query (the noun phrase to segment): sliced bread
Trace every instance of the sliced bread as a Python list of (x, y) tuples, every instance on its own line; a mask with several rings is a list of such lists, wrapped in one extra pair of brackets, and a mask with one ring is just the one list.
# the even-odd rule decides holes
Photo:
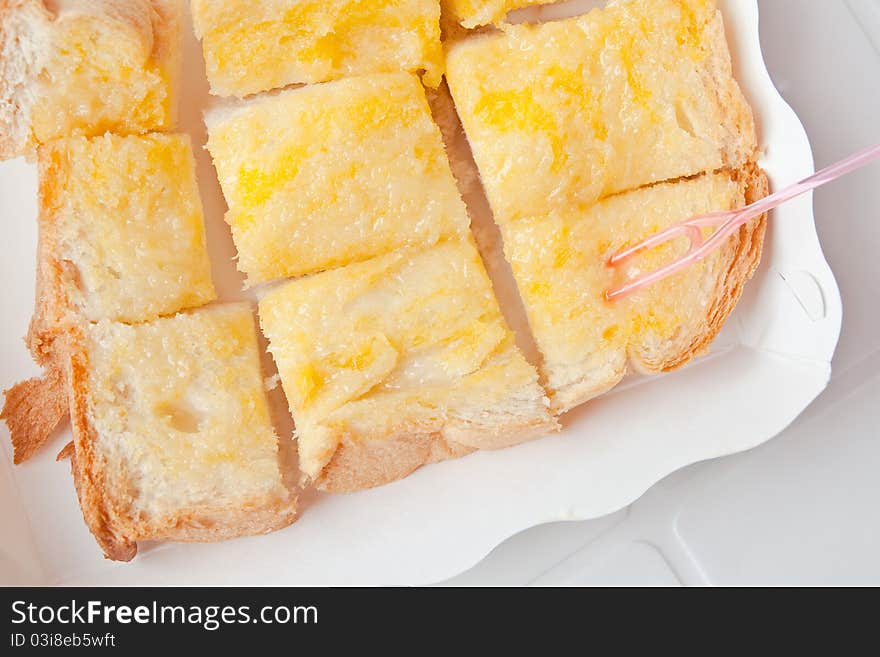
[(767, 195), (767, 177), (752, 163), (739, 169), (701, 175), (691, 179), (660, 184), (609, 197), (585, 211), (514, 220), (502, 228), (505, 254), (512, 266), (533, 335), (543, 356), (542, 373), (556, 413), (565, 411), (617, 385), (629, 367), (643, 373), (657, 373), (677, 368), (705, 351), (740, 298), (744, 286), (760, 262), (766, 218), (755, 219), (740, 230), (723, 247), (689, 269), (619, 301), (607, 302), (603, 293), (624, 278), (660, 266), (682, 254), (688, 245), (683, 239), (646, 253), (618, 271), (605, 265), (610, 255), (680, 220), (702, 213), (736, 208)]
[(735, 168), (754, 158), (757, 146), (752, 112), (734, 79), (721, 15), (712, 0), (631, 0), (612, 4), (579, 17), (536, 25), (506, 26), (504, 32), (478, 36), (451, 45), (447, 60), (447, 79), (497, 221), (501, 224), (515, 219), (585, 208), (604, 196), (652, 183), (724, 168)]
[(265, 533), (290, 524), (296, 518), (295, 500), (284, 484), (276, 434), (271, 424), (261, 371), (253, 314), (248, 304), (230, 304), (210, 307), (135, 326), (103, 321), (83, 328), (72, 349), (70, 370), (71, 414), (74, 433), (72, 468), (83, 517), (108, 559), (128, 561), (136, 554), (138, 540), (213, 541), (244, 535)]
[(443, 238), (468, 234), (468, 217), (451, 172), (438, 127), (433, 123), (424, 91), (417, 77), (405, 72), (352, 78), (287, 91), (207, 114), (208, 144), (229, 209), (227, 216), (238, 251), (238, 267), (245, 273), (249, 284), (306, 274), (362, 260), (407, 246), (430, 245)]
[(536, 370), (521, 356), (502, 317), (475, 245), (469, 239), (444, 242), (427, 249), (404, 249), (372, 260), (288, 282), (267, 294), (260, 302), (260, 322), (269, 341), (296, 424), (301, 468), (322, 490), (349, 491), (380, 485), (405, 476), (425, 463), (464, 454), (473, 450), (500, 448), (556, 431)]
[(357, 75), (394, 71), (425, 72), (425, 81), (430, 87), (439, 84), (442, 71), (439, 18), (441, 9), (437, 0), (206, 0), (191, 0), (195, 33), (202, 42), (211, 90), (216, 95), (241, 97), (294, 84), (315, 83)]

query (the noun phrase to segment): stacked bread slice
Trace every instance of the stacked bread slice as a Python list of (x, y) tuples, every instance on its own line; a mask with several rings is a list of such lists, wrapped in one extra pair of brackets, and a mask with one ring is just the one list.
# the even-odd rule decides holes
[[(216, 300), (190, 137), (150, 130), (173, 128), (182, 6), (166, 1), (63, 3), (54, 15), (40, 2), (14, 2), (4, 5), (4, 45), (21, 38), (18, 22), (39, 18), (38, 68), (28, 69), (28, 103), (15, 109), (26, 139), (2, 126), (3, 143), (16, 145), (6, 155), (35, 149), (39, 175), (39, 234), (36, 307), (27, 341), (35, 360), (45, 368), (45, 375), (9, 389), (2, 414), (10, 428), (16, 463), (31, 457), (69, 413), (75, 439), (59, 456), (70, 456), (76, 488), (86, 522), (109, 559), (131, 560), (140, 540), (213, 540), (268, 531), (290, 523), (295, 517), (295, 499), (284, 482), (278, 439), (269, 417), (253, 313), (248, 304), (206, 305)], [(42, 115), (55, 119), (52, 130), (42, 130)], [(58, 76), (58, 85), (43, 85)], [(2, 63), (10, 66), (8, 49)]]
[(207, 115), (208, 144), (229, 209), (226, 215), (238, 250), (238, 265), (251, 284), (308, 274), (366, 259), (406, 246), (435, 244), (439, 240), (461, 238), (469, 234), (467, 214), (450, 171), (439, 130), (433, 122), (422, 85), (414, 74), (402, 72), (367, 75), (284, 91), (276, 95), (254, 99), (242, 105), (215, 110)]
[(680, 220), (697, 214), (739, 207), (766, 194), (766, 179), (755, 163), (757, 144), (752, 112), (735, 81), (720, 12), (707, 0), (626, 0), (575, 18), (536, 25), (507, 26), (503, 32), (476, 36), (451, 46), (447, 60), (447, 78), (529, 318), (530, 326), (543, 357), (542, 373), (556, 411), (563, 412), (614, 386), (625, 374), (628, 362), (642, 372), (657, 372), (675, 368), (701, 353), (718, 332), (758, 264), (763, 240), (764, 217), (751, 222), (710, 258), (678, 276), (620, 302), (608, 303), (602, 295), (621, 277), (634, 275), (680, 255), (685, 245), (675, 244), (638, 260), (621, 272), (604, 266), (614, 252)]
[(378, 485), (405, 476), (423, 464), (480, 450), (505, 447), (550, 433), (556, 428), (534, 368), (525, 361), (503, 319), (476, 248), (469, 239), (446, 240), (431, 247), (404, 248), (374, 259), (286, 283), (268, 293), (260, 302), (260, 318), (279, 370), (297, 426), (301, 469), (324, 490), (347, 491)]

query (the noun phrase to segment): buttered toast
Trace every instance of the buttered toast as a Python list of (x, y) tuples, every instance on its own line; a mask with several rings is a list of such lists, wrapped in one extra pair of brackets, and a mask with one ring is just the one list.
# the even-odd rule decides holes
[(271, 531), (290, 524), (296, 517), (295, 500), (284, 485), (278, 452), (278, 439), (271, 424), (260, 366), (254, 318), (248, 304), (229, 304), (210, 307), (138, 325), (105, 322), (84, 326), (70, 349), (71, 415), (74, 435), (72, 469), (84, 519), (108, 558), (126, 561), (135, 556), (138, 540), (210, 541)]
[(424, 249), (408, 248), (368, 261), (288, 282), (267, 294), (259, 303), (260, 322), (269, 341), (296, 424), (301, 469), (323, 490), (348, 491), (380, 485), (405, 476), (423, 464), (480, 449), (500, 448), (550, 433), (559, 427), (548, 411), (548, 401), (539, 384), (536, 370), (524, 360), (503, 320), (477, 250), (470, 240), (455, 240)]
[(503, 32), (474, 37), (452, 45), (447, 56), (447, 79), (497, 222), (503, 226), (507, 221), (559, 211), (585, 210), (601, 197), (657, 182), (740, 165), (754, 159), (757, 146), (752, 112), (734, 79), (721, 15), (710, 0), (627, 0), (575, 18), (540, 24), (507, 26)]
[(607, 259), (617, 251), (687, 217), (744, 206), (767, 195), (767, 177), (752, 163), (739, 169), (699, 175), (691, 179), (654, 185), (607, 198), (584, 212), (561, 213), (512, 221), (504, 227), (504, 251), (512, 267), (527, 313), (532, 332), (543, 356), (542, 372), (555, 412), (563, 412), (615, 386), (630, 367), (642, 373), (657, 373), (677, 368), (707, 349), (740, 297), (744, 286), (759, 264), (765, 227), (764, 216), (747, 224), (718, 251), (684, 271), (620, 301), (607, 302), (603, 294), (623, 277), (633, 275), (632, 266), (647, 271), (681, 256), (688, 243), (681, 241), (651, 251), (620, 271), (607, 267)]
[[(607, 302), (604, 291), (682, 253), (677, 241), (612, 269), (609, 255), (691, 215), (743, 206), (767, 194), (752, 112), (734, 76), (721, 16), (712, 0), (617, 0), (580, 17), (530, 25), (509, 25), (507, 12), (549, 0), (190, 0), (213, 99), (205, 117), (209, 150), (227, 206), (226, 218), (249, 293), (259, 298), (258, 316), (294, 421), (302, 486), (332, 492), (356, 491), (393, 482), (429, 463), (513, 445), (560, 430), (559, 415), (615, 386), (629, 370), (652, 374), (677, 368), (705, 350), (730, 314), (760, 261), (766, 218), (754, 219), (703, 262), (620, 301)], [(71, 466), (84, 518), (108, 559), (130, 560), (143, 540), (215, 540), (276, 530), (293, 522), (298, 510), (281, 444), (270, 418), (252, 309), (248, 303), (216, 304), (190, 138), (173, 133), (180, 9), (175, 0), (0, 0), (0, 157), (35, 152), (40, 176), (37, 304), (27, 343), (46, 374), (8, 390), (2, 415), (10, 426), (16, 463), (31, 456), (68, 412), (72, 420)], [(522, 332), (515, 336), (504, 319), (523, 312)], [(502, 242), (496, 268), (482, 247)]]
[(202, 42), (211, 90), (216, 95), (241, 97), (294, 84), (316, 83), (357, 75), (396, 71), (423, 72), (426, 85), (436, 87), (443, 71), (440, 38), (440, 6), (438, 0), (265, 0), (191, 0), (195, 33)]
[(238, 251), (238, 266), (246, 275), (249, 284), (311, 273), (380, 255), (401, 247), (432, 244), (443, 238), (469, 235), (467, 214), (451, 173), (438, 126), (433, 123), (423, 87), (416, 76), (404, 72), (357, 77), (288, 91), (228, 109), (220, 109), (207, 114), (208, 144), (229, 209), (227, 216)]
[(0, 159), (31, 153), (36, 145), (55, 139), (77, 135), (94, 136), (110, 131), (119, 134), (136, 134), (174, 129), (176, 123), (178, 78), (180, 74), (182, 0), (71, 0), (48, 2), (44, 0), (1, 0), (0, 5)]

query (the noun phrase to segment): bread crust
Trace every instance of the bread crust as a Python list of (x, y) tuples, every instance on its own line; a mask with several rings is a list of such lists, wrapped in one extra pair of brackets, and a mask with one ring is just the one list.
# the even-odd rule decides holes
[(733, 74), (732, 63), (724, 26), (723, 17), (720, 10), (716, 10), (715, 19), (708, 24), (706, 32), (711, 45), (708, 49), (709, 58), (703, 70), (705, 78), (704, 88), (714, 93), (716, 98), (716, 106), (721, 116), (720, 125), (728, 129), (727, 139), (722, 142), (724, 166), (730, 168), (746, 166), (757, 158), (758, 143), (753, 112)]
[(317, 488), (329, 492), (351, 492), (383, 485), (407, 476), (423, 465), (464, 456), (478, 450), (491, 450), (504, 448), (542, 437), (559, 430), (555, 421), (545, 422), (536, 419), (526, 423), (512, 421), (493, 425), (490, 432), (485, 426), (474, 423), (458, 422), (445, 427), (442, 432), (419, 432), (417, 427), (391, 436), (357, 439), (349, 435), (339, 435), (337, 449), (315, 481)]
[(75, 276), (75, 271), (70, 262), (66, 264), (60, 256), (57, 225), (58, 195), (65, 186), (62, 177), (68, 169), (60, 160), (64, 155), (62, 150), (49, 145), (38, 150), (39, 192), (38, 209), (38, 235), (35, 298), (35, 308), (26, 338), (26, 344), (37, 363), (43, 365), (50, 360), (55, 349), (56, 340), (64, 334), (62, 319), (69, 310), (67, 299), (63, 292), (64, 275)]
[(113, 483), (108, 475), (106, 461), (96, 449), (97, 431), (90, 417), (88, 356), (83, 348), (72, 351), (70, 362), (71, 417), (74, 437), (71, 459), (71, 469), (84, 520), (107, 558), (116, 561), (129, 561), (137, 554), (137, 541), (148, 540), (194, 542), (218, 541), (243, 536), (269, 533), (289, 525), (296, 519), (296, 497), (285, 491), (284, 495), (261, 504), (231, 508), (227, 505), (182, 507), (171, 517), (159, 522), (147, 516), (134, 517), (126, 506), (132, 495), (125, 487)]
[(68, 414), (67, 380), (63, 367), (56, 361), (48, 364), (44, 376), (30, 379), (19, 383), (4, 392), (5, 400), (0, 416), (7, 423), (13, 448), (13, 462), (19, 464), (30, 458), (53, 434), (58, 426), (64, 421)]
[(30, 458), (51, 436), (68, 415), (67, 369), (68, 365), (68, 328), (63, 325), (61, 318), (66, 311), (66, 302), (62, 291), (63, 263), (59, 257), (54, 227), (56, 184), (45, 185), (44, 181), (55, 181), (64, 170), (58, 163), (54, 150), (48, 148), (38, 161), (40, 179), (36, 279), (35, 309), (25, 341), (35, 361), (44, 368), (44, 376), (19, 383), (5, 393), (5, 402), (1, 418), (6, 420), (14, 450), (14, 462), (18, 464)]
[(114, 530), (114, 515), (118, 516), (118, 511), (113, 508), (113, 499), (106, 495), (107, 488), (103, 463), (95, 453), (94, 447), (97, 435), (89, 416), (87, 393), (88, 378), (87, 369), (87, 357), (83, 351), (71, 355), (69, 370), (69, 383), (71, 399), (70, 411), (74, 440), (74, 448), (71, 457), (71, 471), (84, 520), (107, 558), (118, 561), (130, 561), (137, 552), (137, 544)]
[[(69, 311), (67, 299), (63, 292), (65, 269), (72, 266), (60, 259), (57, 241), (56, 218), (58, 180), (67, 168), (58, 164), (59, 151), (50, 146), (39, 150), (38, 164), (40, 181), (35, 299), (35, 308), (25, 341), (35, 361), (44, 368), (43, 376), (21, 382), (5, 392), (5, 403), (0, 417), (7, 422), (14, 451), (14, 463), (19, 464), (28, 459), (49, 440), (55, 430), (68, 416), (69, 397), (67, 387), (71, 332), (75, 325), (65, 321)], [(73, 275), (73, 271), (67, 271), (66, 275)]]

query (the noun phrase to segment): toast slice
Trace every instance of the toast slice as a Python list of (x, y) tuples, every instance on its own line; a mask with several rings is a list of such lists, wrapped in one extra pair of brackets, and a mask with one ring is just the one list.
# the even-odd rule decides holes
[(436, 88), (443, 73), (439, 23), (440, 7), (437, 0), (251, 0), (191, 0), (195, 33), (202, 42), (209, 82), (214, 95), (241, 97), (289, 85), (317, 83), (355, 75), (397, 71), (424, 72), (425, 83)]
[(278, 95), (251, 101), (239, 107), (215, 110), (206, 117), (209, 133), (208, 143), (229, 208), (227, 216), (238, 251), (238, 267), (246, 274), (248, 284), (306, 274), (362, 260), (407, 246), (435, 244), (439, 239), (467, 235), (469, 224), (465, 207), (457, 191), (437, 126), (433, 123), (424, 91), (417, 77), (406, 72), (358, 77), (286, 91)]
[(721, 15), (712, 0), (628, 0), (570, 19), (536, 25), (506, 26), (504, 32), (479, 36), (451, 45), (447, 59), (447, 79), (497, 222), (501, 224), (521, 218), (542, 216), (550, 212), (585, 211), (600, 198), (647, 184), (725, 168), (736, 168), (754, 159), (757, 146), (753, 115), (734, 78)]
[(94, 138), (76, 137), (50, 142), (38, 150), (40, 208), (36, 310), (27, 341), (38, 362), (43, 362), (64, 324), (80, 318), (90, 321), (142, 322), (208, 303), (216, 298), (207, 248), (202, 207), (195, 175), (195, 164), (189, 136), (176, 134), (155, 134), (123, 137), (109, 134)]
[(16, 464), (25, 460), (43, 444), (67, 414), (66, 368), (69, 356), (69, 332), (83, 322), (111, 321), (142, 322), (208, 303), (216, 298), (206, 244), (202, 208), (195, 176), (195, 167), (189, 136), (168, 134), (120, 137), (110, 134), (95, 138), (77, 137), (53, 141), (38, 148), (40, 199), (36, 301), (27, 341), (34, 359), (45, 368), (45, 376), (20, 383), (7, 391), (2, 416), (9, 426)]
[(277, 437), (271, 424), (259, 361), (258, 345), (253, 315), (247, 303), (214, 306), (139, 325), (102, 322), (84, 327), (73, 350), (70, 367), (71, 413), (74, 435), (72, 469), (85, 521), (108, 559), (127, 561), (135, 556), (138, 540), (215, 541), (238, 536), (265, 533), (286, 526), (295, 520), (295, 500), (283, 484)]
[(557, 430), (535, 370), (520, 354), (502, 318), (477, 250), (471, 240), (446, 241), (427, 249), (404, 249), (369, 261), (291, 281), (269, 292), (259, 303), (261, 325), (268, 338), (296, 424), (301, 470), (325, 491), (349, 491), (377, 486), (406, 476), (425, 463), (466, 454), (472, 450), (501, 448)]
[(182, 0), (1, 0), (0, 5), (0, 159), (31, 153), (36, 145), (58, 138), (76, 135), (94, 136), (108, 131), (120, 134), (135, 134), (173, 129), (176, 123), (178, 78), (180, 73)]
[(514, 10), (526, 7), (552, 3), (558, 0), (442, 0), (444, 10), (465, 28), (471, 29), (485, 25), (502, 23), (508, 13)]
[(624, 278), (658, 267), (683, 254), (687, 247), (686, 240), (672, 242), (636, 258), (627, 270), (615, 271), (604, 264), (612, 254), (684, 218), (713, 211), (728, 210), (757, 200), (767, 194), (767, 177), (752, 163), (739, 169), (701, 175), (691, 179), (659, 184), (609, 197), (586, 211), (515, 220), (502, 228), (505, 254), (512, 267), (536, 342), (543, 355), (542, 372), (555, 412), (563, 412), (611, 388), (623, 378), (629, 365), (643, 373), (657, 373), (677, 368), (707, 349), (740, 298), (744, 285), (759, 264), (765, 228), (765, 216), (751, 221), (729, 240), (725, 246), (691, 268), (623, 299), (608, 303), (603, 293)]

